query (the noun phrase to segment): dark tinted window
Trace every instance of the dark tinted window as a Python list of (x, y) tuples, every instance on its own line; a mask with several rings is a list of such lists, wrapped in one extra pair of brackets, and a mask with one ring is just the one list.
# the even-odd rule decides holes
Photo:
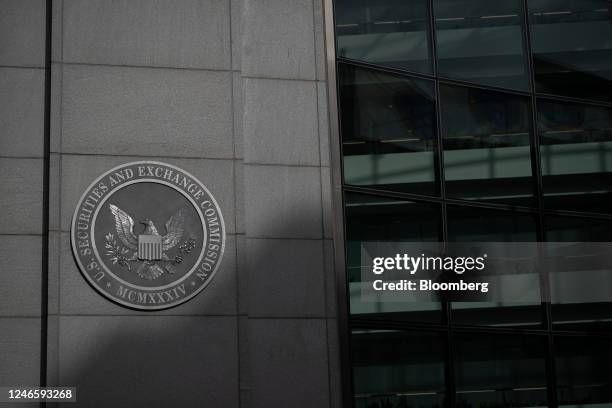
[[(539, 275), (532, 273), (524, 273), (516, 275), (502, 275), (488, 278), (492, 285), (499, 288), (496, 302), (452, 302), (453, 323), (461, 325), (471, 325), (533, 327), (540, 326), (542, 314), (539, 289)], [(537, 241), (536, 220), (534, 215), (515, 212), (455, 206), (449, 205), (447, 209), (449, 241), (462, 242), (512, 242)], [(528, 301), (516, 302), (517, 297)]]
[(492, 1), (488, 0), (434, 0), (438, 64), (439, 75), (488, 85), (518, 89), (529, 89), (529, 81), (524, 42), (524, 23), (523, 0)]
[(530, 104), (528, 98), (496, 92), (461, 87), (441, 86), (440, 91), (444, 156), (444, 168), (446, 184), (446, 192), (449, 197), (524, 205), (533, 205), (533, 185), (530, 155)]
[(540, 137), (540, 151), (545, 203), (549, 208), (608, 213), (612, 211), (612, 146), (612, 109), (599, 107), (540, 99), (538, 103), (538, 130)]
[(391, 330), (378, 331), (354, 330), (352, 336), (354, 399), (354, 408), (391, 407), (442, 407), (444, 398), (444, 343), (438, 334), (426, 332), (407, 332)]
[(536, 220), (534, 215), (509, 211), (496, 210), (449, 205), (447, 208), (449, 241), (466, 242), (522, 242), (537, 241)]
[(549, 215), (545, 218), (546, 230), (546, 237), (547, 241), (554, 242), (608, 242), (612, 240), (612, 220), (605, 220), (589, 218), (558, 216)]
[(555, 337), (555, 346), (557, 381), (557, 395), (559, 406), (584, 407), (608, 407), (612, 401), (612, 359), (610, 348), (612, 338), (596, 338), (580, 336), (572, 337), (560, 337)]
[(434, 149), (436, 145), (435, 132), (435, 103), (433, 82), (417, 79), (408, 79), (371, 70), (340, 64), (339, 76), (340, 82), (340, 97), (342, 109), (342, 136), (344, 160), (344, 175), (346, 184), (432, 195), (435, 191)]
[(545, 359), (544, 361), (546, 336), (511, 335), (507, 334), (458, 334), (453, 337), (456, 356), (455, 367), (458, 407), (512, 407), (547, 406)]
[(554, 327), (561, 330), (606, 331), (612, 329), (612, 266), (611, 247), (609, 243), (588, 242), (568, 242), (564, 243), (554, 242), (547, 245), (549, 256), (548, 263), (552, 318)]
[(429, 19), (426, 0), (336, 0), (335, 5), (337, 56), (396, 68), (419, 72), (431, 72)]
[(395, 318), (414, 321), (440, 321), (439, 302), (375, 302), (362, 300), (360, 267), (361, 261), (361, 242), (365, 241), (398, 242), (410, 242), (437, 241), (441, 240), (440, 231), (440, 209), (437, 204), (417, 203), (399, 199), (378, 197), (361, 194), (347, 193), (345, 197), (346, 230), (348, 275), (352, 314), (369, 314), (396, 313)]
[(610, 2), (606, 0), (529, 0), (529, 16), (534, 65), (536, 89), (539, 92), (579, 97), (605, 99), (610, 100), (612, 93), (612, 17)]

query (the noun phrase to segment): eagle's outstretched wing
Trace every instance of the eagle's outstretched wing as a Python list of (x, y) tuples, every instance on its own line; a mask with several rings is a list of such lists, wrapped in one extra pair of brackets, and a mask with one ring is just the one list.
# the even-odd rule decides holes
[(109, 205), (111, 211), (114, 216), (115, 220), (115, 225), (118, 237), (123, 244), (127, 247), (133, 250), (137, 250), (138, 246), (138, 240), (136, 236), (133, 231), (134, 225), (134, 220), (124, 211), (120, 209), (116, 206), (112, 204)]
[(165, 224), (166, 230), (166, 234), (162, 238), (162, 248), (164, 252), (170, 249), (176, 245), (180, 240), (183, 234), (184, 230), (183, 224), (184, 226), (185, 217), (183, 212), (184, 211), (180, 210), (172, 216), (168, 220)]

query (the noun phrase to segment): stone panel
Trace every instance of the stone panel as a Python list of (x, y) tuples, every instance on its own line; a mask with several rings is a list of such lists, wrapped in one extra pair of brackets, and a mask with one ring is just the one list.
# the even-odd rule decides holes
[(231, 86), (230, 72), (91, 66), (76, 66), (66, 65), (63, 69), (62, 120), (62, 151), (70, 153), (186, 157), (233, 158), (232, 127)]
[(40, 234), (42, 230), (42, 223), (43, 207), (42, 203), (43, 191), (43, 159), (0, 158), (0, 201), (3, 215), (0, 219), (0, 234)]
[(44, 142), (44, 83), (45, 73), (43, 69), (15, 68), (0, 68), (0, 155), (18, 157), (42, 157)]
[(242, 62), (242, 71), (245, 76), (256, 77), (305, 79), (315, 79), (313, 5), (312, 0), (244, 0), (244, 12)]
[(318, 137), (316, 83), (308, 81), (254, 79), (247, 79), (245, 83), (244, 108), (244, 152), (245, 162), (252, 163), (302, 165), (319, 165), (319, 141)]
[(44, 67), (45, 53), (45, 0), (0, 0), (0, 44), (0, 65), (9, 66), (19, 66)]
[(322, 238), (320, 168), (310, 167), (294, 167), (250, 165), (245, 167), (245, 219), (247, 236), (252, 237), (287, 238)]
[(323, 267), (323, 254), (322, 241), (318, 240), (274, 239), (246, 239), (246, 250), (249, 287), (249, 316), (260, 317), (325, 317), (325, 285)]
[(251, 386), (249, 408), (290, 407), (295, 406), (324, 408), (329, 406), (329, 392), (325, 320), (313, 319), (249, 319), (249, 358)]
[(60, 383), (73, 385), (78, 388), (78, 406), (89, 407), (193, 407), (197, 406), (230, 408), (238, 406), (238, 368), (236, 326), (236, 317), (175, 317), (150, 315), (146, 316), (60, 316)]
[(230, 51), (229, 6), (227, 0), (184, 0), (180, 1), (164, 0), (64, 0), (63, 30), (64, 44), (63, 56), (64, 62), (162, 67), (230, 69)]

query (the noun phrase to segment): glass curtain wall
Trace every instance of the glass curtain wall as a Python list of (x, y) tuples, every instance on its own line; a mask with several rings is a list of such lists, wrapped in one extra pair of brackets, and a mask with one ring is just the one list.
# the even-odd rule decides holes
[[(334, 6), (339, 127), (341, 137), (349, 335), (350, 365), (353, 406), (361, 408), (457, 407), (612, 407), (612, 278), (596, 270), (569, 270), (533, 279), (534, 289), (551, 302), (376, 303), (360, 301), (360, 243), (364, 241), (549, 242), (612, 242), (612, 2), (605, 0), (333, 0)], [(585, 276), (597, 285), (597, 301), (564, 297), (564, 288)]]

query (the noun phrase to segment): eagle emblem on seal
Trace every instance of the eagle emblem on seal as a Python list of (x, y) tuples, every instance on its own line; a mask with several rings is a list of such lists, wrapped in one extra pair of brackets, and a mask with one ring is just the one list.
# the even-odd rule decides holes
[[(113, 264), (118, 264), (132, 271), (132, 263), (138, 263), (135, 273), (142, 279), (153, 280), (166, 273), (174, 274), (173, 265), (183, 262), (183, 257), (188, 254), (195, 246), (195, 239), (191, 238), (179, 245), (183, 236), (185, 219), (184, 211), (180, 210), (170, 217), (165, 224), (165, 234), (161, 235), (151, 219), (146, 218), (139, 222), (144, 225), (144, 230), (139, 234), (135, 234), (135, 221), (127, 212), (110, 203), (109, 208), (114, 218), (114, 223), (119, 245), (114, 234), (110, 233), (106, 235), (106, 254)], [(173, 257), (169, 257), (169, 252), (176, 247), (176, 253)]]

